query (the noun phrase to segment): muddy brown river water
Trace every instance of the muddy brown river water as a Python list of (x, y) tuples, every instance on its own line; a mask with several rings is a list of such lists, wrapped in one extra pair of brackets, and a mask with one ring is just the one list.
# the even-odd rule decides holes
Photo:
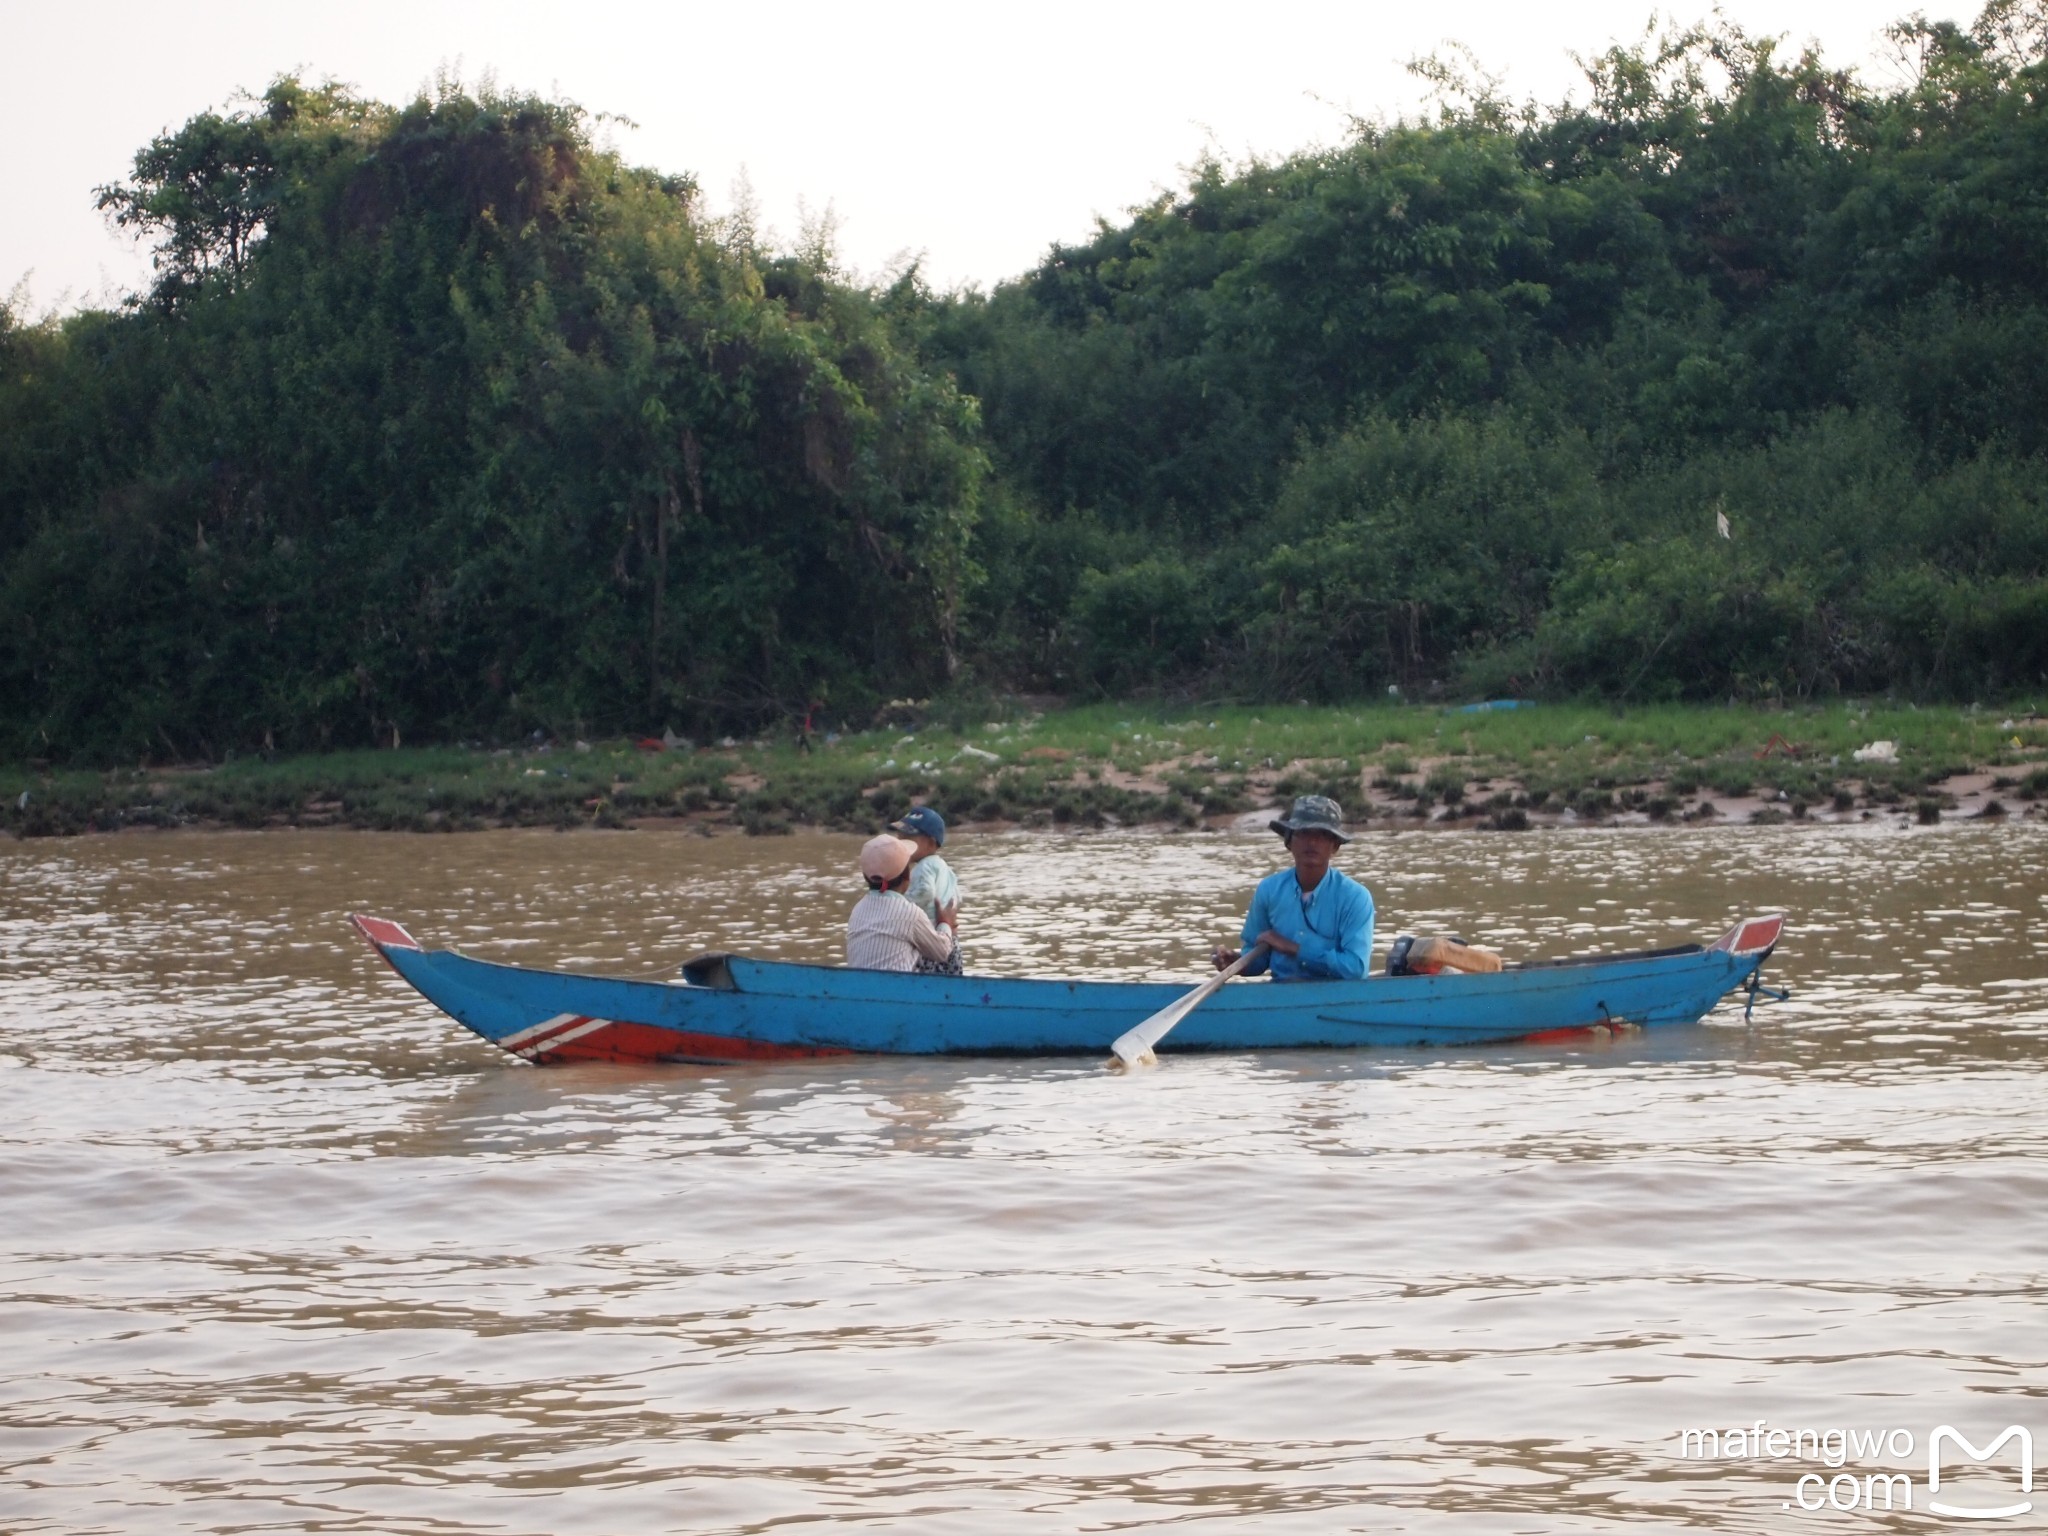
[[(1947, 827), (1368, 834), (1342, 860), (1378, 897), (1381, 951), (1398, 926), (1457, 931), (1523, 956), (1712, 938), (1741, 911), (1784, 907), (1792, 927), (1769, 972), (1795, 992), (1748, 1023), (1727, 1003), (1700, 1026), (1564, 1047), (1183, 1057), (1125, 1078), (1090, 1060), (857, 1060), (718, 1068), (525, 1067), (472, 1039), (409, 992), (346, 928), (351, 909), (397, 916), (426, 942), (522, 963), (650, 975), (704, 948), (836, 960), (856, 839), (507, 832), (436, 838), (337, 833), (179, 834), (0, 846), (0, 1532), (288, 1532), (635, 1536), (840, 1528), (972, 1535), (1125, 1530), (1474, 1533), (2048, 1529), (2013, 1438), (1972, 1466), (2008, 1426), (2048, 1445), (2048, 828)], [(969, 961), (990, 973), (1194, 979), (1279, 850), (1264, 838), (1117, 833), (956, 838)], [(1988, 1522), (1929, 1509), (2034, 1507)]]

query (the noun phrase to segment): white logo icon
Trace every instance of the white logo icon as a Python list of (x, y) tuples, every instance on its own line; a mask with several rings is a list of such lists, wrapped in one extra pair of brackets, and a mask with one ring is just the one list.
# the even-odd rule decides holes
[(1985, 1448), (1980, 1449), (1950, 1425), (1941, 1425), (1934, 1430), (1929, 1439), (1928, 1507), (1931, 1512), (1953, 1517), (1971, 1519), (2000, 1519), (2026, 1514), (2031, 1510), (2030, 1498), (1995, 1508), (1950, 1505), (1932, 1497), (1940, 1491), (1942, 1474), (1941, 1456), (1944, 1440), (1950, 1441), (1972, 1462), (1987, 1462), (2007, 1441), (2017, 1439), (2021, 1492), (2028, 1495), (2032, 1492), (2033, 1452), (2030, 1430), (2017, 1425), (2009, 1426)]

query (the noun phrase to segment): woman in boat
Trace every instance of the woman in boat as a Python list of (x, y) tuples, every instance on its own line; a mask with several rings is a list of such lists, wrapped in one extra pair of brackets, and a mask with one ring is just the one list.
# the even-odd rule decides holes
[[(1369, 972), (1375, 913), (1373, 898), (1365, 886), (1329, 866), (1338, 848), (1346, 842), (1339, 804), (1323, 795), (1298, 797), (1287, 817), (1270, 822), (1293, 857), (1293, 867), (1268, 876), (1256, 886), (1241, 935), (1243, 949), (1264, 943), (1267, 950), (1241, 973), (1254, 976), (1269, 971), (1275, 980), (1358, 979)], [(1219, 971), (1236, 962), (1243, 951), (1217, 948), (1212, 957)]]
[(907, 897), (936, 925), (939, 921), (941, 911), (951, 907), (955, 915), (950, 927), (955, 943), (947, 958), (936, 962), (920, 955), (915, 971), (959, 976), (965, 973), (958, 942), (957, 908), (959, 901), (959, 881), (939, 852), (946, 838), (946, 825), (941, 815), (932, 807), (915, 807), (890, 826), (890, 830), (914, 844)]
[(919, 958), (943, 962), (957, 946), (952, 930), (955, 914), (951, 906), (940, 907), (936, 924), (907, 899), (914, 844), (885, 833), (868, 841), (861, 850), (859, 866), (868, 888), (849, 916), (846, 941), (848, 967), (908, 972), (916, 968)]

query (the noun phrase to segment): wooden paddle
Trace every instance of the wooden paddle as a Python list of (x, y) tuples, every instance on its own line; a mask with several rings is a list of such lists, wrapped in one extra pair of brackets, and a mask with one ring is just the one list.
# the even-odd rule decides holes
[(1151, 1016), (1116, 1039), (1111, 1046), (1118, 1065), (1129, 1068), (1156, 1063), (1154, 1046), (1186, 1016), (1267, 950), (1267, 946), (1261, 942), (1247, 950), (1233, 963), (1183, 997)]

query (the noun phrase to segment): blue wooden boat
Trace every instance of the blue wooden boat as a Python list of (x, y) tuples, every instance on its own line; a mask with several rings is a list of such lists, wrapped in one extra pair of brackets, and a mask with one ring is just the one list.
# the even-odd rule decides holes
[[(674, 980), (631, 980), (533, 970), (423, 948), (400, 924), (359, 914), (353, 923), (391, 966), (428, 1000), (483, 1038), (526, 1060), (542, 1064), (574, 1060), (729, 1062), (852, 1054), (1063, 1054), (1103, 1052), (1124, 1032), (1186, 994), (1186, 984), (920, 975), (772, 962), (716, 953), (687, 963)], [(1758, 972), (1783, 933), (1782, 914), (1742, 920), (1714, 944), (1528, 962), (1488, 974), (1378, 975), (1355, 981), (1239, 981), (1226, 986), (1179, 1025), (1161, 1047), (1171, 1051), (1237, 1051), (1311, 1047), (1480, 1045), (1594, 1029), (1692, 1023), (1732, 991), (1746, 989), (1752, 1004), (1762, 988)]]

